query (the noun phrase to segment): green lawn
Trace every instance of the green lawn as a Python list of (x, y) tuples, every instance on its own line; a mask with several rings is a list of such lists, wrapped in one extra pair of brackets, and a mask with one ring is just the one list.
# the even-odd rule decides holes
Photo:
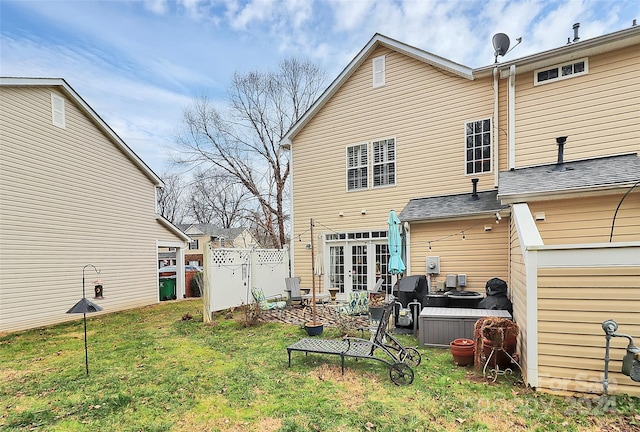
[[(202, 303), (198, 300), (186, 300), (92, 318), (88, 322), (90, 376), (85, 375), (83, 329), (81, 321), (0, 336), (0, 430), (95, 431), (305, 431), (511, 431), (528, 430), (551, 431), (640, 431), (640, 398), (612, 397), (603, 408), (601, 400), (559, 397), (534, 392), (501, 377), (496, 384), (489, 384), (471, 369), (455, 367), (447, 350), (419, 348), (423, 358), (412, 385), (399, 387), (390, 382), (387, 367), (379, 362), (347, 360), (345, 375), (341, 376), (339, 356), (293, 354), (292, 368), (288, 368), (286, 346), (306, 335), (298, 326), (271, 323), (244, 327), (242, 311), (231, 317), (221, 314), (211, 325), (202, 323)], [(406, 336), (400, 339), (408, 345), (418, 345), (414, 338)], [(338, 337), (337, 330), (325, 330), (324, 337)], [(194, 319), (182, 320), (189, 313)]]

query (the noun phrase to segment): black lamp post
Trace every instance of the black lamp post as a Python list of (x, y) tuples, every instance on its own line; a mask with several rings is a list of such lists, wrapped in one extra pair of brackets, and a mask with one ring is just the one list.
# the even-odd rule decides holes
[[(101, 271), (91, 264), (87, 264), (83, 267), (82, 276), (82, 284), (83, 298), (75, 304), (72, 308), (67, 311), (67, 313), (83, 313), (84, 329), (85, 360), (87, 376), (89, 373), (88, 358), (87, 335), (86, 314), (103, 310), (103, 308), (88, 300), (85, 295), (85, 269), (91, 266), (98, 275)], [(102, 287), (100, 287), (100, 295), (102, 295)]]

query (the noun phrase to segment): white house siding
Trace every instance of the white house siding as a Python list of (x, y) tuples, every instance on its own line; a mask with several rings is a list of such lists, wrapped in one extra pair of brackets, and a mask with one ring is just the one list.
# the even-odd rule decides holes
[[(389, 209), (400, 211), (411, 198), (459, 192), (472, 192), (470, 178), (465, 175), (464, 122), (491, 117), (493, 106), (492, 80), (471, 81), (461, 78), (389, 49), (383, 47), (376, 49), (294, 139), (292, 147), (293, 167), (293, 193), (295, 197), (293, 228), (294, 236), (306, 232), (309, 227), (309, 218), (313, 217), (333, 231), (352, 230), (385, 229)], [(396, 186), (350, 192), (346, 192), (346, 147), (378, 139), (392, 137), (396, 138)], [(296, 274), (310, 281), (310, 253), (303, 248), (309, 239), (307, 234), (303, 242), (294, 242)], [(371, 58), (386, 54), (386, 85), (373, 89)], [(493, 188), (493, 173), (480, 175), (479, 191)]]
[(556, 136), (569, 136), (564, 151), (565, 161), (632, 152), (640, 152), (640, 129), (636, 126), (640, 113), (640, 58), (637, 54), (638, 46), (633, 47), (588, 57), (589, 72), (585, 75), (534, 86), (533, 72), (518, 75), (516, 82), (517, 93), (515, 119), (517, 150), (515, 164), (519, 167), (554, 162), (557, 157)]
[[(177, 240), (175, 236), (156, 221), (154, 182), (133, 163), (58, 87), (4, 87), (0, 89), (0, 118), (1, 122), (0, 157), (0, 331), (17, 330), (59, 322), (78, 317), (64, 313), (82, 297), (82, 269), (85, 264), (93, 264), (101, 270), (105, 298), (98, 301), (106, 312), (154, 303), (158, 300), (157, 254), (156, 239)], [(50, 102), (52, 92), (64, 97), (66, 109), (66, 129), (52, 126)], [(86, 297), (93, 298), (93, 281), (98, 275), (89, 267), (86, 272)]]

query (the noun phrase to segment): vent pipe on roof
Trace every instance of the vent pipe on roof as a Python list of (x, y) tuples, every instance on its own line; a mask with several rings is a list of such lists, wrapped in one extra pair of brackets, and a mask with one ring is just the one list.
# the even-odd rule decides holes
[(477, 184), (479, 180), (478, 178), (473, 178), (471, 179), (473, 187), (472, 198), (474, 200), (478, 200), (479, 198), (477, 191)]
[(576, 23), (574, 24), (573, 25), (574, 35), (573, 42), (575, 42), (579, 41), (578, 31), (580, 26), (580, 23)]
[(566, 169), (564, 164), (563, 157), (564, 149), (564, 145), (568, 137), (566, 136), (556, 137), (556, 142), (558, 146), (558, 151), (557, 162), (555, 167), (554, 170), (564, 171)]

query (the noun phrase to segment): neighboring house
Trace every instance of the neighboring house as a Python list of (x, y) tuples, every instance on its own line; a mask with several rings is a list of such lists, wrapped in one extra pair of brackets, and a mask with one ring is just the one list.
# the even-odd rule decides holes
[(98, 276), (91, 266), (85, 270), (85, 297), (94, 298), (94, 279), (102, 279), (104, 298), (96, 301), (106, 313), (159, 302), (157, 259), (159, 247), (175, 247), (178, 251), (178, 262), (182, 265), (187, 236), (156, 213), (156, 188), (164, 186), (161, 180), (63, 79), (33, 78), (0, 78), (0, 331), (12, 331), (52, 324), (79, 317), (65, 312), (82, 298), (83, 268), (90, 263), (102, 271)]
[(200, 266), (204, 266), (203, 258), (204, 248), (210, 243), (212, 248), (251, 248), (260, 247), (257, 241), (250, 231), (244, 228), (220, 228), (212, 224), (204, 224), (197, 223), (193, 224), (178, 224), (177, 226), (192, 239), (188, 245), (188, 249), (185, 253), (185, 259), (188, 264)]
[[(640, 73), (640, 27), (636, 26), (607, 35), (577, 42), (515, 60), (472, 69), (376, 33), (281, 142), (292, 154), (292, 272), (308, 285), (312, 277), (309, 220), (315, 219), (316, 244), (323, 266), (323, 286), (338, 288), (343, 297), (351, 291), (371, 288), (380, 273), (389, 287), (396, 279), (385, 274), (388, 259), (386, 223), (390, 208), (398, 212), (405, 230), (407, 274), (428, 274), (427, 261), (439, 261), (439, 270), (429, 278), (433, 290), (451, 274), (466, 274), (466, 289), (484, 293), (486, 281), (496, 276), (508, 281), (516, 320), (520, 327), (519, 353), (526, 382), (533, 387), (558, 391), (601, 392), (605, 338), (600, 324), (607, 319), (617, 319), (622, 333), (640, 336)], [(640, 387), (619, 372), (626, 341), (614, 338), (611, 369), (616, 391), (640, 395)]]

